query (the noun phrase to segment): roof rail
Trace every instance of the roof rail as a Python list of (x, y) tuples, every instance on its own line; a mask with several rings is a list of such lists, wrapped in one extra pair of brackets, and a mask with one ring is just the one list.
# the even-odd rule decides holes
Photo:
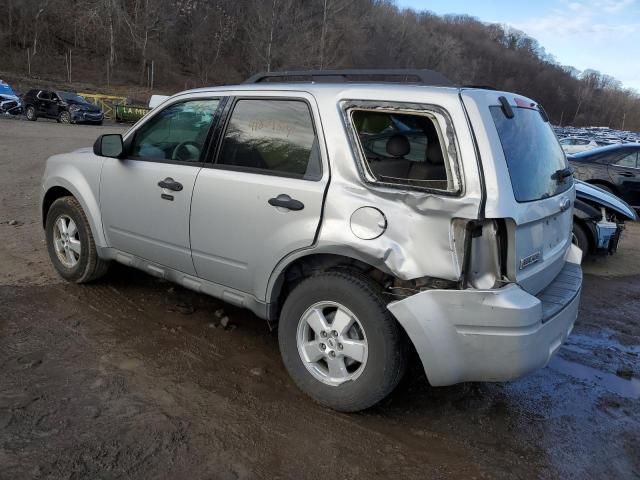
[(440, 73), (426, 69), (348, 69), (346, 70), (319, 70), (297, 71), (263, 72), (256, 74), (245, 80), (244, 84), (265, 83), (288, 83), (292, 82), (333, 83), (398, 83), (440, 86), (454, 86), (453, 82)]

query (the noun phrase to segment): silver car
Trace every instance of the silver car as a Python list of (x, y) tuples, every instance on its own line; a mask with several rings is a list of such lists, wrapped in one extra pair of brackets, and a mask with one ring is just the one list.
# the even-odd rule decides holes
[(384, 399), (401, 380), (412, 347), (418, 354), (429, 382), (436, 387), (469, 381), (508, 381), (544, 366), (569, 335), (577, 315), (582, 280), (580, 251), (571, 241), (575, 187), (564, 154), (541, 107), (531, 100), (508, 92), (444, 86), (441, 76), (422, 71), (417, 84), (351, 82), (332, 71), (330, 81), (275, 81), (269, 76), (241, 85), (190, 90), (170, 97), (123, 135), (102, 135), (92, 147), (48, 158), (42, 189), (42, 214), (51, 261), (62, 277), (78, 284), (102, 277), (113, 260), (253, 311), (258, 317), (278, 322), (279, 343), (284, 365), (297, 385), (319, 403), (341, 411), (359, 411)]

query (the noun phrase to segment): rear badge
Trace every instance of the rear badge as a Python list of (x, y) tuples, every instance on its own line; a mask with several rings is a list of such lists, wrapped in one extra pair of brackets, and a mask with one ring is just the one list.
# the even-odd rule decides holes
[(539, 261), (541, 257), (541, 253), (542, 252), (538, 251), (528, 256), (521, 259), (520, 260), (520, 270), (521, 270)]

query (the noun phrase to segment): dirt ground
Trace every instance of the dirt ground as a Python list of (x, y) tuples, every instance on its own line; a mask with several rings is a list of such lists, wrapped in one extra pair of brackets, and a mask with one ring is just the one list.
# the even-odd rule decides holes
[[(119, 127), (64, 126), (43, 119), (35, 123), (0, 118), (0, 479), (187, 478), (191, 479), (300, 478), (523, 478), (640, 478), (640, 226), (629, 226), (616, 256), (587, 261), (580, 316), (569, 340), (549, 366), (521, 380), (502, 384), (467, 384), (432, 389), (417, 369), (407, 376), (395, 393), (380, 405), (360, 414), (340, 414), (317, 406), (295, 388), (281, 365), (275, 333), (250, 313), (119, 266), (104, 281), (88, 286), (69, 285), (56, 276), (47, 258), (37, 204), (45, 157), (91, 144), (99, 133), (120, 131)], [(231, 320), (231, 328), (223, 329), (214, 313), (222, 308)]]

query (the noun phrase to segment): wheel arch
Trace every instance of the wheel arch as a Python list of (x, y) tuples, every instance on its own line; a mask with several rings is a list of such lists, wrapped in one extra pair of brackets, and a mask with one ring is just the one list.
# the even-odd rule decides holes
[(95, 243), (97, 247), (106, 247), (107, 243), (103, 232), (99, 206), (98, 201), (95, 197), (89, 185), (82, 176), (75, 185), (64, 178), (60, 178), (50, 179), (45, 186), (41, 202), (41, 212), (43, 229), (46, 224), (46, 218), (49, 210), (54, 201), (65, 196), (73, 196), (80, 204), (87, 217)]
[(365, 274), (382, 285), (386, 279), (394, 278), (392, 274), (385, 266), (375, 265), (381, 263), (358, 252), (345, 253), (329, 247), (325, 248), (300, 251), (284, 259), (276, 268), (270, 277), (266, 294), (266, 301), (269, 306), (267, 312), (269, 320), (277, 320), (281, 307), (289, 292), (302, 280), (318, 272), (325, 271), (336, 268), (350, 268)]

